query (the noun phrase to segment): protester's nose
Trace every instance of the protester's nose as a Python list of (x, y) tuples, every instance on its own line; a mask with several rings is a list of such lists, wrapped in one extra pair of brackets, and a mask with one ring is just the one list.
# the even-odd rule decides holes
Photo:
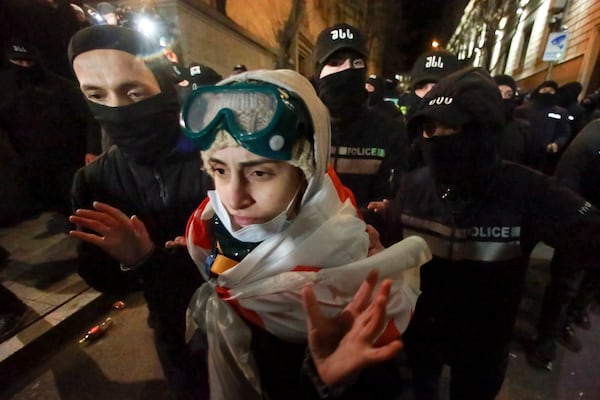
[(240, 210), (246, 208), (255, 202), (250, 192), (246, 181), (243, 179), (237, 177), (233, 177), (230, 182), (228, 189), (229, 206), (231, 210)]

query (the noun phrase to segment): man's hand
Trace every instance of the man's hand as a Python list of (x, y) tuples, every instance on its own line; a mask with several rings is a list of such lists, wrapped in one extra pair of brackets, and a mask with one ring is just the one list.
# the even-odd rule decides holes
[(381, 242), (379, 233), (372, 225), (368, 224), (366, 226), (366, 230), (369, 236), (369, 243), (368, 256), (371, 256), (385, 249), (385, 248)]
[(546, 151), (549, 153), (553, 153), (553, 154), (558, 152), (558, 147), (557, 143), (553, 142), (547, 145)]
[(353, 299), (337, 317), (327, 318), (320, 312), (317, 300), (311, 288), (306, 286), (302, 292), (307, 317), (309, 349), (315, 366), (322, 382), (330, 386), (339, 384), (356, 374), (366, 367), (392, 358), (402, 348), (402, 343), (398, 339), (377, 348), (374, 343), (384, 327), (385, 308), (388, 301), (391, 285), (391, 280), (387, 279), (383, 281), (378, 292), (371, 302), (371, 295), (377, 283), (378, 271), (373, 269), (358, 290)]
[(184, 236), (178, 236), (171, 240), (165, 242), (165, 247), (168, 248), (172, 248), (180, 246), (181, 247), (186, 247), (187, 249), (187, 242)]
[(368, 203), (367, 208), (375, 212), (381, 212), (385, 211), (385, 209), (389, 207), (391, 203), (389, 199), (384, 199), (381, 201), (372, 201)]
[(86, 153), (85, 156), (84, 160), (85, 164), (86, 165), (92, 162), (100, 156), (90, 153)]
[[(154, 245), (142, 221), (135, 215), (130, 218), (118, 209), (102, 202), (93, 202), (94, 209), (77, 209), (74, 215), (70, 216), (69, 221), (77, 225), (78, 229), (69, 232), (70, 236), (98, 246), (120, 262), (128, 266), (133, 266), (150, 254), (153, 249)], [(84, 232), (82, 228), (94, 232), (92, 233)]]

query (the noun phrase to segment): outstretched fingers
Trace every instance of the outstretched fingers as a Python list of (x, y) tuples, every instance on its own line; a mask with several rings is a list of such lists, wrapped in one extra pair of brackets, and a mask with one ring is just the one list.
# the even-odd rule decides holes
[(348, 305), (345, 310), (351, 313), (355, 317), (358, 315), (369, 305), (373, 291), (377, 283), (379, 273), (377, 269), (372, 269), (369, 273), (359, 288), (352, 300)]

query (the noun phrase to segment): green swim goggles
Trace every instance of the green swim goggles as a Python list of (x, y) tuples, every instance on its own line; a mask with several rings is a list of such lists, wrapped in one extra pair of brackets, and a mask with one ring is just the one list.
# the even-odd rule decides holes
[(300, 136), (305, 136), (312, 140), (313, 130), (308, 110), (300, 98), (284, 89), (267, 83), (259, 82), (245, 82), (228, 85), (200, 87), (189, 95), (182, 108), (181, 123), (185, 135), (189, 138), (202, 150), (207, 150), (214, 141), (217, 133), (221, 130), (227, 131), (242, 147), (255, 154), (275, 160), (290, 160), (293, 145)]

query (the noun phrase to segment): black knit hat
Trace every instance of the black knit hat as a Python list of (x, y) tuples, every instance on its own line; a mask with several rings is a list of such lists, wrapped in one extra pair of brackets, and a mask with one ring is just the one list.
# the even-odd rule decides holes
[(495, 133), (501, 132), (504, 124), (503, 103), (497, 85), (488, 72), (481, 68), (474, 68), (470, 67), (458, 71), (443, 78), (428, 92), (414, 116), (409, 122), (410, 126), (418, 125), (425, 119), (432, 119), (453, 127), (458, 127), (473, 122), (486, 127)]
[(151, 40), (140, 32), (132, 29), (111, 25), (93, 25), (80, 30), (73, 35), (70, 41), (68, 49), (68, 55), (71, 65), (77, 55), (88, 51), (100, 49), (111, 49), (123, 51), (139, 57), (148, 58), (162, 56), (159, 44)]
[(539, 92), (540, 89), (546, 87), (550, 87), (554, 89), (555, 91), (558, 90), (558, 85), (556, 81), (552, 80), (549, 80), (542, 82), (535, 90)]
[(335, 52), (342, 49), (348, 49), (356, 52), (366, 58), (368, 55), (366, 38), (360, 30), (348, 24), (337, 24), (323, 30), (318, 36), (315, 47), (314, 58), (316, 65), (321, 65)]
[(510, 87), (513, 91), (514, 92), (516, 92), (516, 83), (514, 79), (509, 75), (497, 75), (493, 77), (493, 78), (497, 85), (500, 86), (502, 85)]
[(458, 60), (455, 54), (445, 50), (433, 50), (422, 54), (418, 57), (411, 70), (411, 87), (413, 88), (420, 83), (437, 82), (442, 78), (447, 75), (458, 70), (459, 66)]
[(133, 55), (142, 59), (155, 76), (163, 93), (167, 93), (171, 96), (176, 96), (175, 88), (173, 84), (173, 73), (172, 64), (165, 56), (162, 49), (159, 44), (136, 30), (112, 25), (93, 25), (80, 30), (73, 35), (68, 46), (68, 55), (71, 66), (76, 57), (83, 53), (94, 50), (119, 50)]

